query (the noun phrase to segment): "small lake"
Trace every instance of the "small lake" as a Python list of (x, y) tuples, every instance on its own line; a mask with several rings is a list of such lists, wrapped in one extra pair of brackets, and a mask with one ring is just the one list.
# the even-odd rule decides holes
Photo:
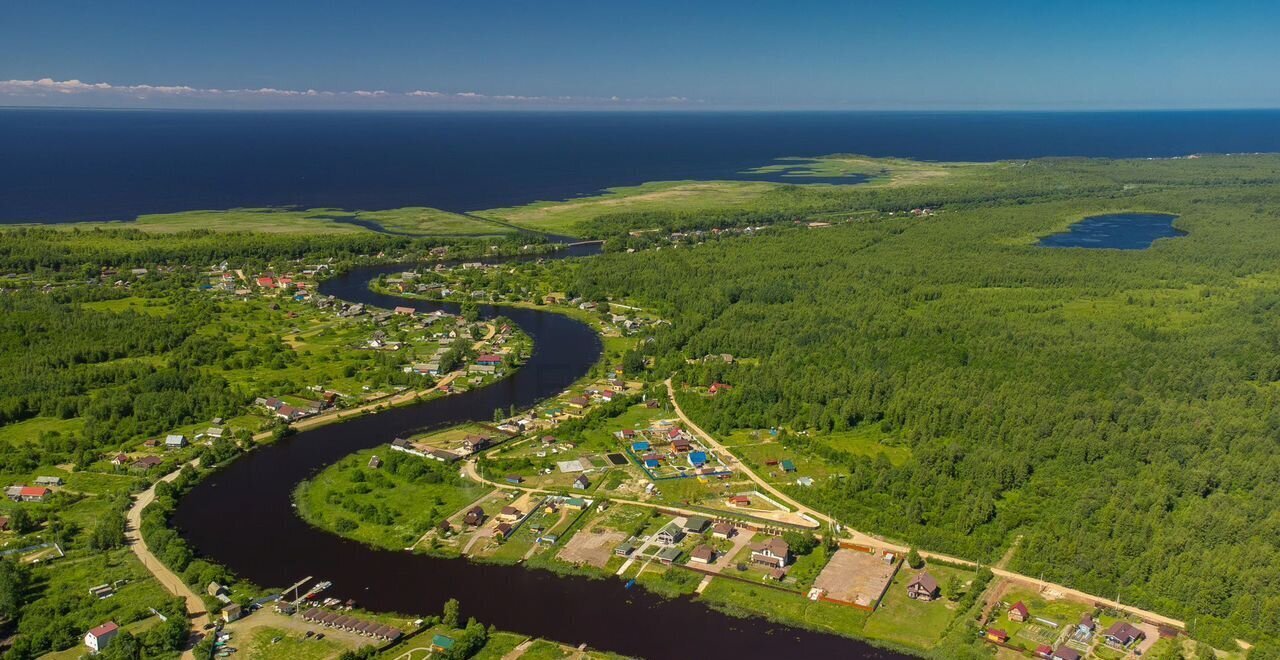
[(1183, 236), (1187, 233), (1172, 226), (1178, 216), (1165, 214), (1122, 213), (1088, 217), (1070, 226), (1069, 231), (1044, 237), (1039, 242), (1039, 246), (1058, 248), (1072, 247), (1135, 250), (1148, 249), (1156, 239)]

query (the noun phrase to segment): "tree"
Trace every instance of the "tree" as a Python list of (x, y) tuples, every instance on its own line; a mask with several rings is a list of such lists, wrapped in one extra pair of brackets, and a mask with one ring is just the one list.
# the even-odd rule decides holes
[(917, 570), (923, 568), (925, 562), (916, 549), (912, 546), (907, 556), (907, 562), (910, 568)]
[(446, 601), (443, 610), (442, 623), (447, 626), (451, 627), (457, 627), (460, 620), (460, 602), (455, 598), (451, 598)]
[(7, 618), (17, 616), (22, 605), (24, 596), (29, 580), (29, 571), (26, 566), (19, 564), (15, 561), (0, 560), (0, 618)]
[(125, 537), (125, 519), (122, 511), (115, 510), (108, 513), (97, 521), (89, 537), (89, 545), (91, 549), (102, 551), (118, 547), (124, 543)]
[(957, 601), (961, 597), (963, 588), (962, 583), (958, 577), (953, 574), (947, 581), (943, 591), (946, 597), (952, 601)]

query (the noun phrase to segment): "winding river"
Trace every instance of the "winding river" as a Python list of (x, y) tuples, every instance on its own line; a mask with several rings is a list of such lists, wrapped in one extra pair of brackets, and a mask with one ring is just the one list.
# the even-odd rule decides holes
[[(505, 630), (647, 658), (677, 658), (695, 655), (706, 658), (793, 657), (802, 653), (819, 657), (894, 659), (906, 657), (846, 638), (773, 624), (761, 619), (739, 619), (715, 611), (688, 598), (664, 599), (640, 589), (627, 590), (621, 581), (559, 576), (550, 572), (375, 549), (311, 527), (294, 513), (290, 495), (297, 484), (352, 452), (381, 444), (415, 430), (490, 418), (495, 408), (526, 408), (567, 388), (587, 372), (603, 352), (600, 340), (589, 326), (563, 315), (530, 309), (481, 307), (481, 316), (507, 315), (533, 338), (535, 348), (528, 362), (512, 376), (485, 387), (305, 431), (249, 453), (209, 477), (182, 499), (172, 521), (198, 554), (209, 557), (257, 584), (284, 586), (307, 576), (334, 582), (326, 596), (355, 599), (366, 609), (412, 613), (438, 613), (447, 598), (458, 597), (464, 615)], [(381, 274), (403, 270), (403, 265), (359, 268), (321, 284), (320, 291), (348, 301), (387, 308), (407, 303), (421, 309), (440, 308), (456, 312), (458, 306), (403, 299), (370, 291), (367, 282)], [(595, 245), (562, 250), (562, 256), (578, 256), (599, 250)]]

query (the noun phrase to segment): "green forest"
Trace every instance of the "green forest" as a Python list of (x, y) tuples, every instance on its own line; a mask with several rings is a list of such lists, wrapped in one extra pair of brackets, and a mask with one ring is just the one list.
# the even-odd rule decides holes
[[(644, 346), (660, 374), (675, 371), (689, 384), (730, 383), (731, 391), (692, 402), (694, 415), (713, 432), (772, 427), (838, 431), (876, 423), (910, 449), (911, 459), (896, 467), (885, 458), (834, 454), (844, 473), (792, 494), (854, 527), (991, 563), (1021, 534), (1023, 543), (1010, 568), (1184, 618), (1209, 641), (1264, 638), (1280, 628), (1280, 339), (1280, 157), (1210, 157), (1159, 161), (1051, 160), (991, 164), (908, 187), (783, 188), (751, 207), (720, 214), (606, 214), (587, 223), (585, 232), (609, 237), (615, 248), (639, 240), (628, 231), (757, 224), (819, 212), (849, 218), (826, 227), (771, 230), (758, 235), (554, 264), (559, 283), (570, 294), (596, 300), (621, 299), (653, 309), (673, 323)], [(1036, 241), (1088, 216), (1124, 211), (1169, 212), (1186, 235), (1137, 251), (1041, 248)], [(740, 357), (733, 363), (689, 360), (720, 352)], [(933, 215), (906, 212), (932, 206)]]

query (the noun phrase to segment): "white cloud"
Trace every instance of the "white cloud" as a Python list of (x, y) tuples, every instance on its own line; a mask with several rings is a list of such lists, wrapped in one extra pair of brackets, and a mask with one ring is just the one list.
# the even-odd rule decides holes
[(254, 89), (201, 88), (185, 85), (172, 85), (89, 83), (74, 79), (60, 81), (49, 78), (35, 80), (0, 80), (0, 103), (15, 103), (23, 105), (122, 105), (139, 108), (150, 104), (180, 107), (307, 107), (314, 103), (318, 107), (382, 107), (405, 108), (424, 107), (586, 107), (625, 104), (640, 106), (666, 106), (696, 103), (684, 97), (642, 98), (608, 97), (538, 96), (503, 94), (487, 94), (470, 91), (452, 92), (419, 89), (407, 92), (380, 90), (331, 91), (314, 89), (294, 90), (266, 87)]

